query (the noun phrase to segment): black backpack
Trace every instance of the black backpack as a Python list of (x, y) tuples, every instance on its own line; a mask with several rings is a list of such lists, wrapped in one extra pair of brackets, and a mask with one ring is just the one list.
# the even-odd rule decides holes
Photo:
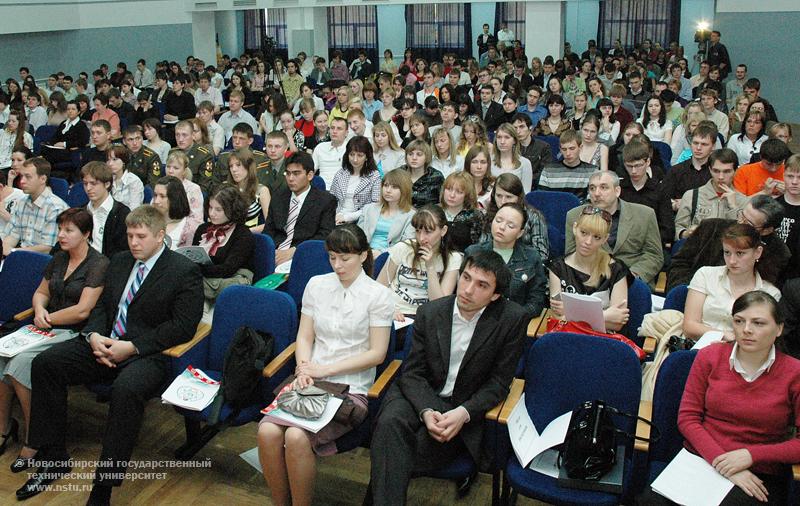
[(223, 403), (227, 403), (233, 408), (234, 412), (230, 419), (235, 418), (240, 410), (258, 401), (259, 387), (263, 369), (273, 357), (274, 338), (270, 333), (258, 331), (250, 327), (242, 326), (235, 333), (226, 352), (224, 359), (220, 391), (212, 406), (212, 413), (209, 419), (209, 423), (214, 424), (218, 421), (219, 413)]

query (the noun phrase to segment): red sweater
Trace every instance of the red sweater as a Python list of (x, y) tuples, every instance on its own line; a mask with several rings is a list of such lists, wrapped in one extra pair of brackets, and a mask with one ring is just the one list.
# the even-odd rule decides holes
[(800, 361), (777, 351), (775, 361), (769, 370), (752, 383), (745, 381), (740, 374), (730, 368), (729, 361), (732, 343), (722, 343), (709, 346), (699, 351), (687, 380), (678, 415), (678, 427), (685, 439), (686, 448), (698, 454), (710, 463), (720, 454), (743, 448), (748, 449), (753, 459), (752, 472), (778, 475), (783, 471), (782, 464), (800, 463), (800, 438), (786, 439), (791, 420), (800, 421)]

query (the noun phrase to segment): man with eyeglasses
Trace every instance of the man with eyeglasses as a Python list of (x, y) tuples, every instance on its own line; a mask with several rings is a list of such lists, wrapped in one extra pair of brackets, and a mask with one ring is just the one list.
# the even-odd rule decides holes
[(681, 199), (675, 219), (676, 240), (686, 238), (693, 233), (703, 219), (718, 218), (735, 219), (747, 202), (747, 197), (737, 191), (732, 185), (737, 166), (737, 155), (730, 149), (725, 148), (713, 152), (709, 160), (710, 166), (711, 179), (702, 186), (685, 192)]
[(778, 197), (784, 193), (784, 161), (792, 154), (787, 145), (779, 139), (775, 138), (763, 142), (760, 149), (761, 161), (741, 166), (734, 177), (733, 183), (737, 190), (748, 196), (758, 193), (774, 197)]
[[(769, 272), (762, 275), (763, 279), (781, 288), (786, 277), (782, 274), (787, 266), (791, 255), (789, 250), (776, 232), (780, 226), (784, 215), (784, 209), (774, 198), (763, 194), (757, 194), (741, 209), (737, 213), (737, 221), (742, 224), (749, 224), (757, 230), (761, 237), (763, 251), (760, 261), (770, 266)], [(724, 264), (722, 244), (722, 234), (735, 220), (707, 219), (702, 221), (689, 237), (676, 255), (672, 259), (667, 281), (667, 290), (681, 284), (688, 284), (696, 271), (701, 267), (709, 265), (714, 266)]]
[[(633, 274), (652, 286), (664, 263), (660, 233), (655, 213), (650, 207), (625, 201), (620, 198), (621, 190), (619, 176), (614, 171), (598, 171), (590, 175), (588, 189), (591, 206), (607, 212), (611, 217), (611, 226), (608, 240), (603, 246), (615, 259), (624, 262)], [(566, 240), (565, 250), (567, 254), (575, 250), (575, 240), (573, 228), (585, 206), (580, 206), (570, 210), (566, 217)]]

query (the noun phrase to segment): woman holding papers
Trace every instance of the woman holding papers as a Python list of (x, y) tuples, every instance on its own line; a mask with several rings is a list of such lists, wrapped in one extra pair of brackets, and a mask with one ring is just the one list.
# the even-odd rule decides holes
[[(800, 419), (800, 362), (776, 349), (775, 342), (782, 331), (784, 319), (776, 301), (769, 293), (757, 290), (740, 295), (733, 304), (732, 315), (734, 343), (716, 343), (699, 350), (687, 379), (678, 415), (678, 428), (685, 439), (684, 446), (712, 465), (717, 472), (736, 485), (726, 496), (721, 504), (787, 504), (790, 473), (787, 465), (800, 462), (800, 439), (790, 435)], [(651, 492), (645, 504), (670, 504), (668, 500)]]
[(303, 388), (321, 379), (349, 385), (349, 398), (355, 406), (358, 419), (346, 424), (333, 421), (316, 433), (311, 433), (275, 416), (268, 415), (260, 422), (258, 434), (259, 459), (275, 505), (311, 505), (313, 498), (316, 455), (326, 456), (337, 453), (336, 439), (358, 426), (367, 414), (366, 394), (375, 379), (375, 367), (383, 361), (387, 352), (394, 305), (390, 290), (371, 279), (372, 253), (365, 235), (355, 224), (345, 224), (334, 229), (326, 240), (326, 247), (334, 273), (312, 277), (303, 294), (302, 312), (297, 338), (295, 379), (291, 388)]
[(701, 267), (692, 278), (687, 296), (684, 315), (683, 330), (686, 337), (696, 340), (708, 332), (715, 331), (722, 334), (722, 341), (733, 341), (734, 337), (731, 311), (734, 301), (743, 294), (753, 290), (762, 290), (779, 300), (782, 294), (774, 285), (762, 279), (759, 273), (759, 262), (763, 249), (759, 232), (752, 225), (736, 223), (730, 226), (722, 235), (723, 255), (726, 265)]
[(524, 242), (522, 238), (526, 232), (527, 213), (520, 203), (508, 203), (501, 206), (494, 215), (491, 225), (492, 242), (484, 242), (470, 246), (466, 251), (467, 256), (477, 251), (484, 250), (492, 250), (500, 254), (506, 263), (513, 276), (506, 294), (509, 299), (523, 306), (528, 317), (533, 318), (539, 315), (544, 307), (547, 279), (541, 259), (536, 249)]
[(247, 205), (241, 193), (234, 186), (224, 186), (213, 195), (209, 201), (209, 221), (199, 226), (194, 234), (193, 245), (202, 247), (213, 263), (200, 265), (204, 283), (204, 293), (207, 303), (212, 304), (221, 291), (228, 286), (252, 284), (254, 270), (253, 259), (255, 240), (249, 228), (245, 224)]
[[(0, 372), (3, 376), (0, 386), (0, 455), (4, 452), (10, 439), (18, 440), (19, 423), (11, 417), (11, 404), (15, 394), (19, 400), (27, 427), (31, 406), (31, 361), (41, 352), (55, 344), (74, 338), (82, 327), (103, 291), (105, 273), (109, 260), (89, 245), (93, 232), (93, 219), (91, 214), (83, 209), (72, 208), (64, 211), (57, 218), (60, 251), (56, 252), (45, 270), (43, 278), (33, 297), (32, 304), (34, 311), (33, 323), (38, 329), (50, 332), (54, 336), (9, 358), (0, 357)], [(19, 472), (31, 466), (29, 461), (35, 454), (35, 450), (25, 447), (11, 467), (12, 472)], [(4, 340), (15, 337), (8, 335)]]
[(626, 265), (612, 258), (602, 247), (608, 240), (612, 221), (611, 215), (607, 211), (586, 205), (572, 229), (576, 239), (576, 250), (564, 257), (553, 259), (548, 263), (551, 309), (559, 318), (564, 316), (561, 292), (595, 296), (602, 301), (605, 324), (608, 331), (618, 331), (626, 324), (629, 318), (627, 299), (628, 286), (633, 281)]

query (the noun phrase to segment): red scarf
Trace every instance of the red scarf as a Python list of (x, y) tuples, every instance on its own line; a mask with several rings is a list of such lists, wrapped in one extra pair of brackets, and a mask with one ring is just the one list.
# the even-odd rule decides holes
[(209, 256), (211, 257), (215, 256), (218, 249), (220, 247), (224, 244), (229, 232), (235, 227), (236, 223), (229, 222), (229, 223), (217, 225), (210, 224), (203, 235), (203, 242), (206, 243)]

